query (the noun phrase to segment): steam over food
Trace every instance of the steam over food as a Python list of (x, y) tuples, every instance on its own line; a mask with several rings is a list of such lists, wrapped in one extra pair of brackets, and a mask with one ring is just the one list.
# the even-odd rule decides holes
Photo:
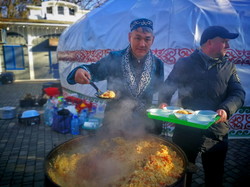
[(115, 98), (116, 95), (114, 91), (111, 91), (109, 90), (105, 92), (98, 97), (105, 98)]
[(184, 164), (181, 158), (172, 148), (168, 147), (161, 142), (150, 138), (140, 140), (126, 140), (121, 137), (117, 137), (100, 142), (99, 146), (94, 146), (88, 153), (62, 154), (57, 156), (48, 171), (50, 178), (57, 184), (61, 186), (68, 186), (115, 187), (124, 187), (167, 186), (173, 184), (179, 179), (184, 171)]

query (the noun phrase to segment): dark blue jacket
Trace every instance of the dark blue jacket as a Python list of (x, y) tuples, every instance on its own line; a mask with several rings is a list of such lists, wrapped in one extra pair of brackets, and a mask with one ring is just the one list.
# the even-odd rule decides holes
[[(229, 117), (239, 109), (244, 103), (245, 93), (242, 87), (236, 71), (235, 65), (225, 59), (215, 62), (209, 62), (205, 61), (200, 52), (197, 50), (189, 56), (184, 58), (179, 59), (177, 63), (174, 65), (173, 69), (170, 73), (164, 84), (164, 87), (160, 94), (161, 98), (161, 102), (165, 102), (170, 103), (172, 96), (177, 89), (178, 91), (178, 102), (183, 108), (195, 110), (211, 110), (215, 111), (219, 109), (224, 109), (227, 113)], [(213, 124), (208, 130), (215, 135), (224, 136), (229, 131), (228, 122), (224, 123), (218, 124)]]

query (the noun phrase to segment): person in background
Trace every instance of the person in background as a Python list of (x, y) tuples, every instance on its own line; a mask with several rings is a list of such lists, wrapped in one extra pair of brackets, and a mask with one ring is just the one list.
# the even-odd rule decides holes
[(130, 27), (130, 31), (128, 34), (129, 46), (120, 51), (113, 51), (99, 61), (89, 65), (82, 65), (72, 70), (66, 79), (69, 84), (89, 84), (91, 80), (95, 82), (105, 80), (107, 80), (107, 89), (114, 91), (116, 95), (115, 99), (110, 99), (107, 103), (104, 115), (103, 124), (106, 127), (110, 127), (109, 130), (113, 130), (132, 129), (132, 132), (142, 128), (148, 127), (148, 130), (153, 133), (160, 133), (161, 129), (161, 125), (146, 117), (146, 109), (152, 106), (153, 94), (157, 92), (164, 81), (164, 69), (163, 62), (151, 53), (153, 52), (150, 49), (154, 41), (153, 23), (150, 19), (140, 18), (142, 19), (137, 19), (131, 22)]
[[(219, 26), (210, 26), (201, 34), (200, 44), (201, 48), (194, 51), (190, 56), (179, 59), (165, 81), (162, 89), (159, 94), (161, 104), (161, 108), (169, 104), (174, 93), (178, 90), (178, 105), (185, 109), (198, 110), (209, 110), (216, 111), (221, 118), (206, 130), (180, 125), (176, 125), (172, 139), (174, 143), (180, 146), (186, 154), (189, 161), (194, 164), (198, 154), (200, 152), (205, 175), (205, 186), (213, 187), (222, 186), (224, 169), (224, 163), (228, 147), (228, 135), (229, 129), (228, 118), (234, 113), (244, 104), (245, 92), (241, 85), (240, 80), (237, 74), (235, 65), (227, 60), (226, 52), (229, 47), (229, 40), (237, 38), (239, 33), (230, 33), (226, 28)], [(192, 174), (188, 172), (187, 179), (187, 186), (191, 186), (192, 178)]]

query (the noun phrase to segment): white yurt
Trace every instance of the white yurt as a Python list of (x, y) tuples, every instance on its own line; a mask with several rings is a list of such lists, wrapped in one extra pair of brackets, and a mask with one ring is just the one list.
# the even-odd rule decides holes
[[(236, 32), (240, 33), (239, 37), (234, 40), (230, 40), (230, 48), (228, 52), (229, 59), (236, 64), (239, 77), (246, 92), (246, 97), (244, 106), (236, 114), (230, 118), (230, 125), (231, 129), (230, 133), (231, 137), (250, 137), (249, 112), (250, 114), (250, 85), (249, 81), (250, 73), (250, 0), (202, 0), (175, 0), (109, 0), (99, 8), (95, 9), (83, 17), (64, 31), (60, 38), (58, 48), (58, 55), (60, 78), (65, 97), (72, 94), (80, 98), (96, 99), (94, 95), (95, 91), (90, 85), (69, 85), (66, 80), (70, 71), (79, 65), (93, 63), (99, 60), (113, 50), (120, 50), (128, 47), (128, 35), (130, 22), (135, 19), (140, 18), (146, 18), (151, 19), (154, 23), (155, 40), (152, 49), (153, 53), (161, 59), (165, 64), (164, 70), (166, 78), (173, 66), (179, 58), (190, 55), (195, 49), (199, 47), (199, 41), (201, 34), (206, 27), (213, 25), (220, 25), (225, 27), (231, 32)], [(101, 89), (105, 90), (106, 85), (105, 81), (96, 83)]]

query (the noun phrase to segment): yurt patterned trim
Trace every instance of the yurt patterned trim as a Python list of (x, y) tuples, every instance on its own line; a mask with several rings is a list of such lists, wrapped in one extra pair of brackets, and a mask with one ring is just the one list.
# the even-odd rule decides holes
[[(88, 63), (92, 63), (97, 61), (108, 54), (108, 53), (113, 50), (109, 49), (107, 49), (103, 50), (100, 49), (96, 50), (87, 50), (65, 51), (58, 51), (58, 60), (60, 61), (81, 62)], [(168, 64), (175, 64), (178, 59), (182, 57), (188, 56), (195, 50), (193, 49), (183, 48), (177, 49), (171, 48), (167, 48), (169, 49), (153, 49), (152, 52), (165, 63)], [(229, 58), (229, 60), (234, 62), (236, 64), (246, 65), (250, 65), (250, 51), (248, 50), (247, 50), (228, 49), (227, 54)]]
[(242, 137), (240, 138), (248, 137), (249, 139), (250, 135), (250, 107), (243, 107), (239, 109), (229, 120), (230, 129), (229, 134), (230, 137), (237, 138)]

